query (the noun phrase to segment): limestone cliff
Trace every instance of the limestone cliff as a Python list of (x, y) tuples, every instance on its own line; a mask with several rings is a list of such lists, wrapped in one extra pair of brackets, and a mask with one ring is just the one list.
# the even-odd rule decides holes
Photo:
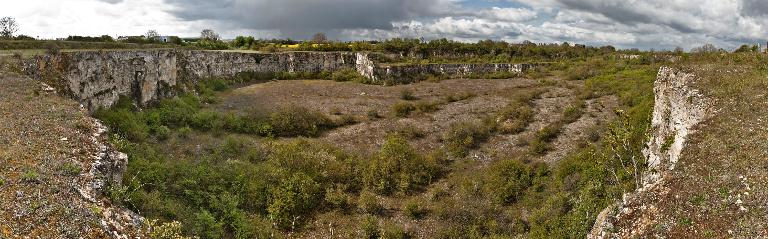
[(269, 73), (288, 72), (305, 72), (316, 73), (324, 71), (331, 72), (343, 69), (353, 69), (376, 84), (401, 84), (414, 82), (426, 75), (444, 75), (450, 77), (461, 77), (472, 74), (503, 72), (522, 73), (533, 65), (527, 64), (437, 64), (394, 66), (378, 66), (366, 53), (336, 52), (243, 53), (239, 52), (174, 50), (144, 50), (140, 51), (97, 51), (67, 52), (54, 55), (39, 56), (23, 62), (21, 68), (28, 76), (45, 82), (57, 89), (60, 93), (70, 96), (92, 111), (100, 107), (110, 107), (122, 96), (130, 96), (140, 106), (187, 91), (186, 87), (193, 85), (197, 80), (208, 77), (227, 77), (243, 72)]
[(690, 85), (698, 79), (695, 75), (663, 66), (659, 71), (654, 85), (655, 101), (652, 116), (650, 137), (644, 151), (648, 164), (648, 168), (643, 175), (641, 188), (632, 193), (625, 195), (622, 201), (605, 209), (598, 217), (589, 238), (631, 238), (642, 234), (655, 224), (656, 214), (658, 210), (655, 204), (660, 196), (665, 194), (669, 191), (665, 186), (665, 181), (675, 167), (688, 138), (697, 124), (711, 115), (707, 99), (696, 89)]
[(39, 56), (23, 64), (23, 71), (31, 77), (45, 81), (64, 93), (81, 102), (86, 108), (93, 110), (99, 107), (108, 107), (115, 103), (120, 96), (130, 96), (140, 105), (171, 96), (185, 90), (182, 83), (195, 81), (205, 77), (222, 77), (231, 76), (241, 72), (310, 72), (333, 71), (345, 68), (357, 69), (358, 56), (354, 53), (343, 53), (295, 52), (274, 54), (207, 51), (160, 50), (150, 50), (146, 51), (95, 51), (62, 53), (58, 55)]
[(410, 83), (425, 75), (441, 75), (453, 78), (465, 77), (472, 74), (476, 74), (500, 72), (509, 72), (515, 74), (521, 74), (534, 66), (533, 64), (468, 64), (460, 64), (429, 64), (407, 65), (381, 66), (376, 68), (374, 74), (375, 80), (382, 82)]

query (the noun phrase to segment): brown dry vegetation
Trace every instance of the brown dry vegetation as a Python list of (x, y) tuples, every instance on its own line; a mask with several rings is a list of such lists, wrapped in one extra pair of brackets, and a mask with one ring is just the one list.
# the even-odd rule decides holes
[(47, 238), (69, 237), (74, 238), (103, 238), (107, 236), (99, 224), (103, 207), (82, 197), (78, 189), (86, 187), (92, 179), (84, 176), (90, 168), (98, 149), (90, 137), (95, 131), (92, 120), (79, 106), (76, 102), (58, 96), (54, 93), (45, 91), (39, 82), (13, 74), (1, 73), (0, 78), (0, 156), (0, 238), (32, 237)]
[(692, 87), (701, 90), (705, 97), (712, 100), (713, 116), (696, 127), (697, 132), (691, 135), (674, 170), (669, 178), (665, 195), (647, 203), (658, 206), (655, 224), (644, 236), (662, 235), (681, 238), (758, 238), (768, 235), (768, 209), (766, 189), (768, 185), (768, 153), (768, 133), (766, 125), (768, 113), (768, 100), (764, 91), (768, 85), (768, 58), (762, 54), (745, 53), (722, 55), (695, 55), (678, 64), (678, 68), (695, 74), (699, 78)]

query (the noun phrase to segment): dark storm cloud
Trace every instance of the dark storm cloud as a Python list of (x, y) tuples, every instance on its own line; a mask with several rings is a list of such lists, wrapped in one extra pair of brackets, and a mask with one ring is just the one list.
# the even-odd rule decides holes
[(312, 30), (323, 30), (328, 31), (346, 29), (392, 29), (392, 21), (403, 21), (423, 17), (437, 17), (448, 13), (457, 6), (449, 0), (305, 0), (179, 0), (164, 0), (176, 8), (171, 12), (176, 16), (186, 20), (210, 20), (227, 21), (245, 28), (258, 29), (279, 30), (285, 32)]
[(639, 8), (634, 4), (623, 1), (610, 0), (606, 1), (602, 0), (555, 0), (567, 8), (577, 10), (600, 14), (622, 24), (634, 25), (643, 23), (665, 25), (682, 33), (694, 33), (698, 30), (690, 27), (689, 23), (679, 19), (660, 18), (657, 14), (649, 9)]
[(745, 15), (750, 16), (768, 16), (768, 1), (764, 0), (742, 0), (742, 2), (740, 8), (741, 12)]

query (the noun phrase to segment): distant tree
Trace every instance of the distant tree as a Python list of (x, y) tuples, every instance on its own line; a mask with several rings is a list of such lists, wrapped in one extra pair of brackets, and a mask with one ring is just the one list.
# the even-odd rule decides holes
[(679, 54), (683, 53), (684, 51), (685, 50), (681, 47), (677, 46), (676, 48), (675, 46), (674, 53)]
[(168, 43), (177, 45), (181, 45), (183, 44), (183, 40), (180, 38), (176, 36), (172, 36), (168, 38)]
[(743, 45), (742, 45), (737, 49), (733, 52), (735, 53), (752, 52), (753, 50), (754, 49), (750, 46), (745, 44)]
[(114, 42), (115, 40), (111, 36), (107, 35), (103, 35), (99, 38), (104, 42)]
[(145, 37), (148, 41), (153, 42), (159, 42), (160, 38), (160, 34), (155, 30), (149, 30), (146, 34), (145, 32)]
[(13, 36), (19, 29), (18, 23), (16, 22), (15, 18), (9, 17), (4, 17), (0, 19), (0, 37), (5, 38), (12, 38)]
[(708, 43), (699, 47), (693, 48), (691, 51), (691, 52), (696, 53), (714, 53), (719, 52), (719, 49), (715, 46), (712, 44)]
[(255, 42), (255, 38), (251, 36), (246, 36), (248, 37), (242, 36), (237, 36), (232, 43), (233, 47), (237, 48), (241, 48), (250, 49)]
[(28, 40), (26, 41), (32, 40), (36, 40), (36, 39), (30, 36), (26, 35), (19, 35), (13, 38), (16, 40)]
[(324, 43), (328, 41), (327, 37), (325, 33), (319, 32), (321, 33), (317, 33), (313, 36), (312, 41), (316, 43)]
[(210, 29), (204, 29), (201, 33), (201, 34), (200, 38), (203, 40), (208, 40), (215, 41), (219, 40), (219, 35), (212, 30)]

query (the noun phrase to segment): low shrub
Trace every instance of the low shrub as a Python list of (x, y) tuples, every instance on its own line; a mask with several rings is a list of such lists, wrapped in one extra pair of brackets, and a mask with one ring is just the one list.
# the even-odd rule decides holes
[(470, 149), (474, 148), (487, 139), (495, 129), (496, 125), (492, 120), (487, 119), (480, 123), (474, 122), (460, 122), (452, 124), (449, 128), (447, 132), (443, 135), (442, 140), (446, 147), (449, 153), (455, 157), (465, 157)]
[(345, 210), (349, 208), (351, 204), (349, 195), (345, 191), (342, 185), (337, 185), (333, 187), (330, 187), (326, 189), (324, 201), (332, 208), (338, 209)]
[(349, 81), (361, 83), (370, 83), (370, 81), (365, 77), (359, 74), (356, 70), (352, 69), (341, 69), (343, 70), (336, 71), (330, 74), (330, 79), (339, 82), (344, 82)]
[(171, 135), (172, 132), (171, 129), (166, 126), (159, 126), (161, 127), (157, 127), (154, 131), (155, 137), (159, 140), (164, 140), (168, 139)]
[(533, 121), (535, 113), (532, 107), (527, 103), (516, 101), (504, 107), (497, 115), (497, 121), (500, 122), (499, 129), (503, 133), (519, 133), (525, 130), (526, 127)]
[(417, 98), (411, 90), (407, 89), (404, 89), (400, 91), (400, 99), (403, 100), (410, 101), (417, 100), (420, 98)]
[(382, 227), (381, 232), (381, 238), (386, 239), (406, 239), (410, 238), (410, 235), (404, 230), (402, 226), (392, 223), (387, 223)]
[(361, 223), (360, 228), (362, 234), (361, 236), (362, 238), (371, 239), (376, 239), (380, 237), (380, 233), (379, 229), (378, 220), (374, 217), (372, 216), (368, 216), (363, 219)]
[(412, 103), (406, 102), (399, 102), (391, 106), (391, 110), (396, 117), (406, 117), (412, 113), (416, 108)]
[(68, 163), (64, 163), (61, 167), (61, 171), (66, 174), (69, 175), (79, 175), (82, 170), (82, 168), (78, 165), (73, 163), (67, 162)]
[(447, 96), (444, 99), (445, 102), (450, 103), (464, 100), (469, 99), (475, 96), (475, 94), (470, 92), (464, 92), (456, 94)]
[(439, 110), (439, 102), (422, 101), (415, 103), (415, 109), (420, 112), (423, 113), (430, 113)]
[(396, 192), (403, 193), (423, 187), (431, 183), (434, 178), (436, 178), (439, 170), (437, 161), (436, 163), (433, 158), (426, 158), (416, 152), (401, 135), (390, 135), (382, 146), (378, 155), (373, 157), (370, 161), (367, 168), (363, 173), (363, 180), (366, 187), (378, 193), (387, 195)]
[(419, 128), (412, 125), (402, 125), (397, 127), (389, 133), (396, 134), (403, 137), (404, 138), (409, 139), (423, 138), (426, 134), (424, 131)]
[(371, 120), (381, 118), (381, 115), (376, 110), (372, 109), (367, 112), (367, 117)]
[(533, 139), (529, 143), (529, 152), (534, 155), (543, 155), (551, 149), (550, 143), (559, 135), (561, 131), (563, 126), (561, 122), (558, 122), (548, 125), (536, 132)]
[(515, 202), (524, 194), (526, 189), (532, 185), (532, 173), (530, 168), (518, 160), (500, 160), (491, 168), (486, 180), (487, 189), (491, 192), (495, 201), (502, 204), (510, 204)]
[(321, 113), (317, 112), (298, 106), (288, 106), (270, 114), (269, 119), (270, 124), (276, 136), (292, 137), (293, 136), (306, 136), (313, 137), (318, 135), (322, 130), (335, 127), (335, 124), (327, 117)]
[(370, 191), (366, 190), (362, 190), (358, 198), (357, 204), (359, 208), (362, 212), (372, 214), (376, 214), (380, 213), (383, 208), (376, 197), (376, 195)]
[(569, 124), (577, 121), (583, 115), (584, 111), (583, 112), (584, 106), (584, 102), (581, 102), (581, 104), (567, 106), (563, 112), (563, 116), (562, 121), (567, 124)]
[(413, 198), (415, 199), (408, 200), (403, 206), (402, 210), (405, 215), (412, 219), (419, 219), (423, 217), (425, 213), (425, 211), (422, 207), (418, 198)]
[(312, 209), (317, 206), (318, 198), (320, 195), (320, 185), (305, 174), (301, 173), (297, 173), (282, 183), (280, 187), (275, 188), (271, 193), (271, 202), (268, 208), (269, 216), (278, 228), (291, 229), (298, 224), (297, 220), (307, 220), (302, 216), (307, 214)]

